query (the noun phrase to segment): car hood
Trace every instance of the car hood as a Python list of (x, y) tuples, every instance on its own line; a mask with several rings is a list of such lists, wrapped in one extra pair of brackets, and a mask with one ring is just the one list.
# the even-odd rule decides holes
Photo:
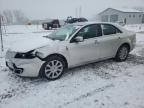
[(44, 37), (37, 37), (33, 38), (29, 38), (19, 42), (15, 43), (12, 45), (11, 44), (10, 50), (16, 52), (24, 52), (22, 53), (26, 52), (36, 49), (43, 47), (48, 45), (53, 46), (54, 43), (55, 45), (55, 41), (49, 39)]

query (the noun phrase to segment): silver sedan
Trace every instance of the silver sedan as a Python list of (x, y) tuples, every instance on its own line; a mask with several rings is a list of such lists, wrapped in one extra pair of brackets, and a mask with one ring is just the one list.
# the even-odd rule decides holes
[(51, 33), (50, 35), (39, 38), (35, 38), (34, 40), (27, 40), (26, 43), (14, 46), (9, 49), (6, 54), (6, 65), (15, 73), (20, 76), (35, 77), (39, 76), (39, 75), (44, 77), (48, 79), (49, 80), (55, 80), (61, 77), (61, 76), (67, 69), (85, 64), (94, 62), (111, 58), (113, 58), (117, 61), (121, 62), (126, 60), (130, 51), (134, 49), (136, 41), (136, 34), (132, 32), (126, 30), (120, 26), (116, 24), (109, 23), (93, 22), (87, 22), (83, 23), (77, 23), (69, 25), (67, 25)]

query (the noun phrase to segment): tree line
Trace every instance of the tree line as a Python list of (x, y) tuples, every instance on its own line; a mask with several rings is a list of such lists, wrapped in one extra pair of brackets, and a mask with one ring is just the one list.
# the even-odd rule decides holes
[(28, 23), (29, 20), (27, 16), (26, 18), (26, 16), (23, 12), (22, 10), (5, 10), (1, 12), (0, 15), (2, 19), (2, 21), (6, 24), (24, 24)]

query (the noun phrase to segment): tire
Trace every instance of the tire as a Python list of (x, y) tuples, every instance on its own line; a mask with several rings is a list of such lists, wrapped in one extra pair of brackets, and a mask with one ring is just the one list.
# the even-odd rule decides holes
[(52, 27), (50, 26), (49, 25), (48, 30), (52, 30)]
[(47, 30), (51, 30), (53, 28), (51, 26), (47, 26)]
[(66, 63), (65, 62), (61, 57), (57, 56), (50, 56), (47, 60), (42, 66), (40, 70), (40, 74), (48, 80), (55, 80), (61, 77), (64, 72), (66, 69)]
[(129, 52), (129, 47), (126, 45), (122, 45), (118, 50), (116, 55), (115, 58), (116, 61), (121, 62), (126, 60), (128, 56)]

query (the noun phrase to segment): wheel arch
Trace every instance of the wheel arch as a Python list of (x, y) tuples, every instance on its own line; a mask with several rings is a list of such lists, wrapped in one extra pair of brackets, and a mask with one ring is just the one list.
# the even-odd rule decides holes
[[(129, 51), (130, 51), (131, 48), (129, 43), (126, 42), (126, 43), (121, 44), (118, 49), (123, 46), (127, 46)], [(117, 51), (118, 51), (118, 50), (117, 49)]]
[[(115, 56), (114, 59), (119, 62), (125, 61), (127, 57), (126, 58), (122, 60), (121, 58), (120, 60), (118, 54), (119, 56), (119, 51), (122, 46), (126, 46), (128, 49), (128, 53), (130, 52), (130, 48), (131, 48), (129, 43), (124, 43), (119, 46)], [(128, 54), (126, 55), (128, 56)]]
[[(41, 60), (43, 61), (47, 61), (48, 58), (52, 56), (57, 56), (62, 58), (66, 64), (66, 70), (68, 67), (68, 63), (66, 57), (65, 58), (62, 54), (54, 53), (55, 54), (51, 54)], [(44, 64), (43, 64), (40, 69), (39, 72), (39, 77), (43, 77), (42, 68)]]
[(51, 54), (44, 58), (43, 60), (46, 61), (49, 57), (53, 56), (57, 56), (62, 58), (66, 64), (66, 68), (68, 68), (68, 62), (65, 56), (61, 55), (63, 54), (53, 53), (55, 54)]
[(118, 47), (118, 48), (114, 57), (116, 57), (117, 54), (121, 46), (122, 47), (124, 45), (125, 45), (129, 48), (128, 49), (130, 53), (130, 44), (126, 42), (122, 44)]

